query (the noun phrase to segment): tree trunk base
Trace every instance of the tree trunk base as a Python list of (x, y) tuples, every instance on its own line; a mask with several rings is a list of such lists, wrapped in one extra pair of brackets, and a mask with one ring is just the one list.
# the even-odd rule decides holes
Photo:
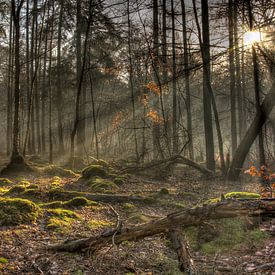
[(20, 173), (20, 174), (25, 173), (32, 173), (35, 171), (30, 165), (26, 163), (24, 158), (22, 155), (18, 154), (14, 155), (12, 155), (11, 160), (7, 165), (0, 173), (2, 175), (14, 175)]

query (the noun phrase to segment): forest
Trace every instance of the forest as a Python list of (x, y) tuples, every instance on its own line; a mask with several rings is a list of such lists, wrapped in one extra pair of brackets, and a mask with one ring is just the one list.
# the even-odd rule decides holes
[(275, 274), (275, 109), (275, 0), (0, 0), (0, 240), (0, 274), (145, 275), (218, 274)]

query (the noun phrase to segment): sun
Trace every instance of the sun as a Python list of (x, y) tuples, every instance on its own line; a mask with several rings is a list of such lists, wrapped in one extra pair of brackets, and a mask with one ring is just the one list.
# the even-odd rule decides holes
[(257, 31), (249, 31), (243, 34), (245, 35), (243, 37), (244, 41), (244, 45), (247, 46), (251, 46), (256, 43), (261, 42), (262, 38), (261, 32)]

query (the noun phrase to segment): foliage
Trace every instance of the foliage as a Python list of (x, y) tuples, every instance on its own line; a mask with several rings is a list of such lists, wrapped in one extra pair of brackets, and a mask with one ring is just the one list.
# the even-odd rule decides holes
[(0, 186), (2, 186), (11, 185), (13, 182), (7, 178), (0, 178)]

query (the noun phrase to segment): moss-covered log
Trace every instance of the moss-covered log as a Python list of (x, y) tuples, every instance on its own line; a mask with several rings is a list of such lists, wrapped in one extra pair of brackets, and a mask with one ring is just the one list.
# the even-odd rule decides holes
[(179, 226), (182, 227), (196, 226), (200, 225), (204, 222), (213, 219), (231, 218), (241, 216), (273, 215), (275, 215), (275, 199), (256, 200), (252, 199), (248, 200), (237, 200), (229, 199), (231, 200), (226, 200), (213, 204), (209, 204), (194, 208), (187, 209), (170, 214), (163, 218), (129, 228), (123, 228), (119, 231), (115, 230), (109, 230), (101, 235), (75, 240), (67, 241), (61, 244), (54, 245), (49, 247), (51, 250), (58, 251), (65, 251), (72, 252), (89, 250), (92, 253), (99, 249), (114, 244), (112, 243), (119, 244), (125, 241), (137, 241), (146, 237), (162, 233), (167, 234), (174, 228)]

